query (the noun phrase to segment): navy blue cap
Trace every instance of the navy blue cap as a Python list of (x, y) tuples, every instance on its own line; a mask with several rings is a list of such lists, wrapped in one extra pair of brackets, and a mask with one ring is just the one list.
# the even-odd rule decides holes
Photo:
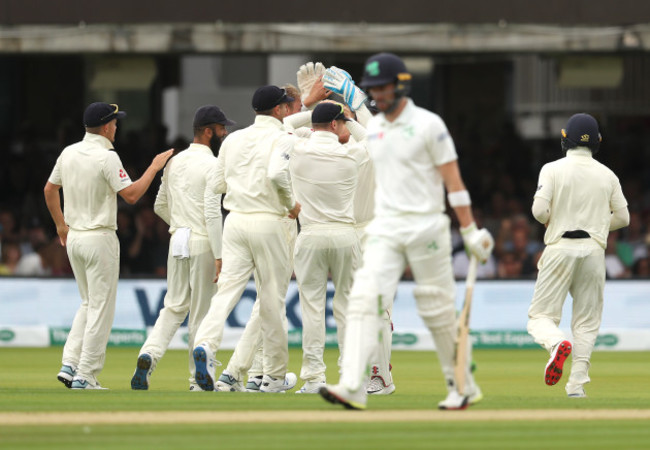
[(295, 99), (292, 97), (287, 95), (286, 90), (273, 85), (269, 85), (258, 88), (254, 94), (252, 100), (252, 106), (255, 111), (267, 111), (282, 103), (292, 103)]
[(198, 108), (194, 116), (193, 127), (198, 128), (208, 125), (215, 124), (220, 124), (226, 126), (236, 125), (236, 123), (226, 118), (225, 114), (219, 107), (212, 105), (205, 105)]
[(93, 128), (107, 123), (115, 119), (120, 119), (126, 117), (126, 111), (120, 111), (117, 104), (111, 104), (100, 102), (96, 102), (89, 105), (84, 112), (83, 120), (85, 128)]
[(351, 120), (344, 116), (344, 108), (342, 104), (329, 102), (320, 102), (312, 112), (311, 120), (312, 124), (321, 124), (328, 123), (334, 120), (342, 120), (347, 121)]
[(591, 115), (584, 113), (580, 113), (572, 116), (568, 121), (565, 129), (562, 130), (562, 137), (569, 141), (568, 144), (569, 148), (578, 146), (585, 147), (592, 149), (597, 149), (601, 140), (597, 121)]

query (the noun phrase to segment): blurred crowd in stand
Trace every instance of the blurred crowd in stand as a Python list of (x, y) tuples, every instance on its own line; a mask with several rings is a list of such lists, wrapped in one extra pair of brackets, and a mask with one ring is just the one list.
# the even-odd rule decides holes
[[(520, 139), (511, 124), (505, 124), (493, 143), (481, 141), (471, 130), (449, 128), (457, 144), (462, 172), (472, 197), (478, 226), (488, 228), (495, 238), (495, 251), (487, 263), (479, 267), (478, 277), (484, 279), (535, 279), (536, 265), (543, 249), (544, 227), (533, 219), (530, 209), (541, 164), (560, 158), (559, 139), (532, 145)], [(67, 145), (83, 138), (83, 129), (66, 124), (61, 127), (57, 142), (41, 140), (28, 129), (2, 151), (0, 170), (0, 276), (73, 276), (65, 249), (60, 245), (43, 199), (43, 187), (61, 150)], [(607, 277), (614, 278), (650, 278), (650, 177), (643, 167), (650, 167), (650, 156), (641, 157), (642, 164), (631, 164), (623, 152), (603, 150), (597, 157), (617, 173), (630, 206), (631, 222), (629, 227), (610, 233), (606, 255)], [(153, 204), (160, 183), (158, 178), (137, 206), (131, 206), (119, 199), (118, 228), (121, 250), (121, 277), (165, 277), (169, 241), (168, 226), (153, 212)], [(140, 132), (129, 131), (123, 134), (119, 130), (115, 145), (125, 167), (133, 180), (139, 178), (155, 154), (168, 148), (186, 149), (189, 141), (181, 137), (172, 143), (165, 142), (166, 130), (161, 125), (147, 127)], [(468, 261), (456, 223), (453, 239), (453, 265), (456, 276), (461, 279), (466, 276)], [(411, 273), (407, 270), (404, 279), (409, 279)]]

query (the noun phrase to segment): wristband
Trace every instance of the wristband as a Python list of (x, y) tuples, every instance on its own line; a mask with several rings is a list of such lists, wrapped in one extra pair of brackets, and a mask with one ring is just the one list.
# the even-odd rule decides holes
[(454, 207), (469, 206), (471, 205), (471, 201), (469, 193), (467, 190), (460, 190), (462, 191), (449, 192), (447, 196), (450, 206)]

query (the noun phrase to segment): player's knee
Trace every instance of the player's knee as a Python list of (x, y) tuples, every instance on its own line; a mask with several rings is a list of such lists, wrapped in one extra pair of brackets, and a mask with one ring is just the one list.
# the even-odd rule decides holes
[(351, 317), (357, 315), (378, 315), (383, 313), (384, 309), (376, 280), (373, 273), (368, 270), (360, 269), (355, 275), (355, 279), (354, 284), (351, 290), (346, 316)]
[(416, 299), (418, 312), (428, 327), (439, 327), (454, 324), (456, 315), (454, 299), (452, 293), (433, 285), (419, 285), (414, 290), (414, 296)]

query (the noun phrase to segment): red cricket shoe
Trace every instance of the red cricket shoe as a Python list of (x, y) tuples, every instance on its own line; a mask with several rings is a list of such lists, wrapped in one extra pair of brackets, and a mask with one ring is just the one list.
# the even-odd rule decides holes
[(557, 344), (551, 355), (545, 369), (545, 383), (550, 386), (554, 385), (561, 379), (563, 366), (565, 361), (571, 353), (572, 349), (572, 345), (567, 339)]

